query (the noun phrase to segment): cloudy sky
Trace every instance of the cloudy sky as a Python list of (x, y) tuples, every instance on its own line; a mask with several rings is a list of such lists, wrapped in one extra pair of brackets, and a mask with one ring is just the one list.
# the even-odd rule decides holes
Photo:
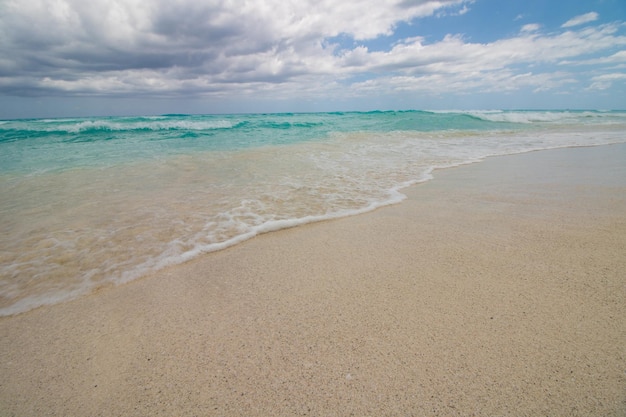
[(135, 114), (416, 109), (571, 108), (626, 109), (626, 0), (191, 0), (0, 0), (0, 118)]

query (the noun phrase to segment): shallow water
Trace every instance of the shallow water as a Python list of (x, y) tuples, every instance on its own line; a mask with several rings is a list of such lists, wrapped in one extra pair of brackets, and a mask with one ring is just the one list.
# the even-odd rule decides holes
[(228, 247), (261, 233), (319, 220), (357, 214), (403, 200), (401, 188), (431, 178), (432, 169), (476, 162), (488, 156), (518, 153), (541, 149), (626, 142), (626, 112), (493, 112), (399, 112), (181, 116), (0, 121), (0, 315), (9, 315), (76, 297), (103, 285), (128, 281), (168, 265), (183, 262), (200, 254)]

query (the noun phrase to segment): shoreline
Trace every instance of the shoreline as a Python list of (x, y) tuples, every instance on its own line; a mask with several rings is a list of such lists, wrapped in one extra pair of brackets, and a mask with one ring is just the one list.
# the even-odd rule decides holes
[(208, 244), (174, 256), (153, 261), (153, 267), (122, 272), (117, 278), (110, 278), (102, 282), (49, 297), (41, 295), (28, 296), (12, 304), (0, 306), (0, 318), (17, 316), (42, 307), (49, 307), (75, 300), (114, 286), (124, 285), (131, 282), (158, 274), (163, 270), (181, 265), (212, 253), (225, 250), (266, 234), (316, 223), (332, 221), (367, 214), (385, 207), (401, 204), (407, 197), (404, 191), (428, 182), (435, 180), (436, 173), (482, 163), (493, 158), (508, 157), (538, 152), (583, 148), (624, 145), (626, 142), (616, 142), (612, 143), (583, 145), (573, 145), (562, 147), (535, 149), (502, 154), (485, 156), (478, 159), (459, 162), (449, 166), (434, 166), (424, 173), (421, 179), (409, 181), (389, 190), (389, 198), (358, 209), (348, 209), (341, 211), (309, 216), (269, 221), (254, 227), (254, 229), (224, 241)]
[(409, 197), (400, 203), (355, 216), (314, 223), (260, 235), (238, 245), (206, 255), (118, 287), (106, 288), (79, 299), (0, 319), (0, 351), (5, 359), (0, 367), (0, 414), (131, 415), (348, 415), (620, 415), (626, 412), (626, 350), (625, 261), (626, 239), (626, 144), (584, 148), (566, 148), (487, 158), (482, 162), (437, 171), (434, 179), (401, 190)]

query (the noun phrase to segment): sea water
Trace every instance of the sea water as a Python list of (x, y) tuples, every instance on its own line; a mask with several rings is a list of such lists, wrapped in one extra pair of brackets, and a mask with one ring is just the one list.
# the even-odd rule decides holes
[(439, 112), (405, 111), (397, 112), (222, 115), (167, 115), (152, 117), (110, 117), (15, 120), (0, 121), (0, 315), (10, 315), (77, 297), (104, 285), (127, 282), (167, 266), (181, 263), (200, 255), (232, 246), (259, 234), (316, 221), (358, 214), (403, 200), (402, 188), (430, 179), (434, 169), (480, 161), (484, 157), (552, 148), (626, 142), (626, 112), (589, 111), (525, 111)]

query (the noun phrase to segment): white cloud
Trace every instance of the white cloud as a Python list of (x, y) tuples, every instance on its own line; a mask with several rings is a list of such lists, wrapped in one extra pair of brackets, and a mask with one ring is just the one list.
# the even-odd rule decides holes
[(461, 8), (457, 10), (448, 10), (445, 8), (440, 8), (438, 12), (436, 14), (437, 17), (452, 16), (461, 16), (467, 13), (471, 10), (468, 6), (468, 4), (472, 4), (476, 1), (474, 0), (467, 0), (467, 2), (460, 2)]
[(612, 73), (608, 74), (605, 74), (593, 77), (592, 80), (592, 84), (588, 88), (588, 90), (606, 90), (611, 88), (615, 82), (626, 81), (626, 73)]
[[(428, 44), (423, 37), (404, 38), (385, 51), (373, 51), (362, 45), (363, 41), (390, 34), (399, 23), (449, 10), (452, 14), (465, 12), (472, 0), (392, 0), (385, 2), (318, 0), (271, 0), (248, 2), (202, 2), (198, 0), (91, 0), (5, 0), (4, 10), (0, 17), (0, 92), (22, 95), (53, 94), (119, 96), (249, 96), (267, 94), (280, 98), (292, 95), (302, 98), (344, 94), (361, 95), (366, 92), (417, 91), (429, 94), (510, 91), (527, 88), (538, 91), (574, 84), (575, 79), (564, 70), (537, 70), (536, 66), (577, 61), (589, 54), (613, 53), (612, 58), (595, 58), (615, 61), (624, 58), (614, 49), (626, 47), (626, 37), (618, 35), (619, 24), (586, 27), (561, 33), (541, 34), (539, 24), (525, 24), (517, 36), (488, 43), (470, 43), (460, 36), (450, 35)], [(591, 13), (570, 20), (565, 28), (597, 19), (597, 14)], [(331, 43), (341, 34), (355, 41), (348, 49)], [(593, 80), (600, 87), (607, 79)]]
[(597, 65), (614, 64), (621, 65), (626, 64), (626, 50), (622, 50), (611, 55), (604, 57), (591, 59), (571, 61), (569, 60), (559, 62), (559, 65), (574, 65), (578, 66), (583, 65)]
[(522, 64), (534, 64), (556, 62), (562, 59), (577, 57), (615, 47), (626, 46), (626, 36), (614, 36), (615, 28), (612, 24), (594, 29), (543, 36), (525, 32), (516, 37), (500, 40), (489, 44), (468, 43), (458, 36), (447, 36), (441, 41), (431, 44), (423, 44), (423, 38), (415, 38), (410, 42), (399, 43), (387, 52), (374, 52), (360, 51), (360, 65), (362, 70), (378, 72), (395, 71), (409, 73), (433, 72), (454, 74), (480, 71), (485, 72)]
[(526, 24), (521, 28), (521, 32), (535, 32), (539, 30), (541, 26), (538, 24)]
[(456, 15), (463, 15), (470, 11), (469, 7), (467, 5), (463, 5), (463, 7), (462, 9), (458, 11)]
[(596, 21), (599, 17), (598, 13), (594, 12), (590, 12), (585, 14), (577, 16), (569, 20), (561, 26), (564, 28), (572, 27), (591, 22)]
[[(434, 44), (424, 44), (422, 38), (416, 38), (409, 42), (398, 43), (390, 52), (368, 52), (360, 57), (361, 69), (381, 75), (377, 78), (352, 84), (352, 91), (356, 94), (387, 94), (400, 91), (434, 95), (445, 94), (469, 94), (473, 92), (490, 93), (503, 93), (526, 89), (536, 92), (554, 91), (581, 83), (573, 74), (560, 70), (546, 70), (535, 72), (532, 68), (569, 58), (576, 59), (586, 55), (626, 46), (626, 36), (616, 36), (617, 26), (605, 25), (593, 29), (589, 28), (576, 32), (570, 31), (559, 34), (541, 35), (525, 31), (518, 36), (486, 44), (468, 43), (458, 36), (449, 36)], [(619, 51), (609, 57), (611, 62), (624, 58)], [(605, 85), (610, 80), (605, 77), (597, 80), (596, 87)]]
[[(261, 83), (285, 83), (296, 77), (333, 71), (332, 48), (325, 47), (325, 40), (344, 33), (358, 41), (390, 34), (399, 22), (432, 15), (437, 11), (450, 7), (458, 7), (474, 0), (395, 0), (384, 2), (317, 0), (269, 0), (249, 2), (206, 2), (195, 0), (91, 0), (6, 0), (0, 19), (0, 75), (29, 80), (31, 93), (41, 87), (47, 92), (55, 88), (66, 92), (105, 93), (105, 80), (110, 80), (112, 92), (130, 91), (134, 80), (141, 80), (146, 72), (163, 80), (154, 91), (169, 90), (174, 91), (180, 86), (195, 83), (202, 85)], [(137, 87), (139, 91), (145, 91), (141, 82)]]

